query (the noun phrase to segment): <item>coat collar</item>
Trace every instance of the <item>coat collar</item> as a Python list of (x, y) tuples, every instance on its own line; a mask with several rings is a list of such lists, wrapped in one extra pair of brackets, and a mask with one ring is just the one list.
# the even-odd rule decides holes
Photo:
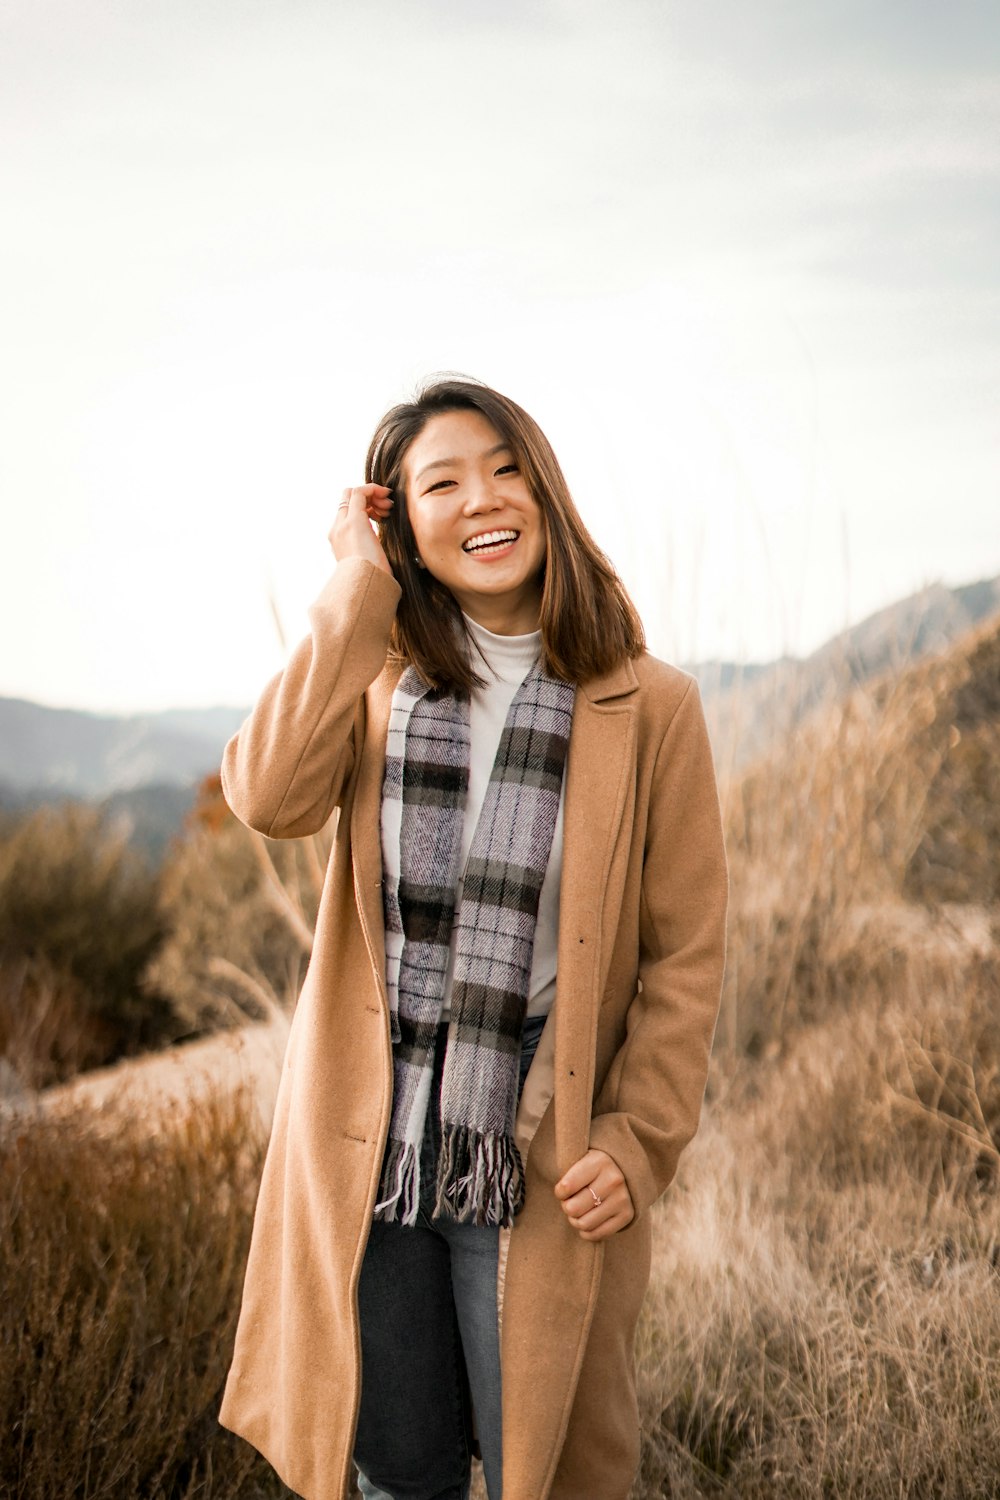
[(630, 694), (638, 689), (639, 684), (632, 661), (626, 658), (606, 673), (587, 680), (579, 686), (578, 693), (583, 695), (590, 703), (598, 703)]

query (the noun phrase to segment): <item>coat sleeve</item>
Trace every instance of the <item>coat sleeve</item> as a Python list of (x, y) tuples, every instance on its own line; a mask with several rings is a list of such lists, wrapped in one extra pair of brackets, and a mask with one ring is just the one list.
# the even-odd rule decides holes
[(714, 765), (697, 682), (693, 678), (672, 718), (658, 752), (651, 789), (640, 900), (639, 988), (626, 1017), (626, 1038), (613, 1061), (603, 1093), (614, 1102), (614, 1109), (593, 1118), (589, 1145), (607, 1151), (624, 1173), (638, 1217), (667, 1189), (675, 1174), (681, 1152), (696, 1133), (720, 1002), (725, 961), (728, 873)]
[(360, 698), (385, 665), (389, 633), (401, 591), (396, 581), (364, 558), (343, 559), (309, 610), (310, 632), (293, 651), (284, 669), (267, 684), (247, 719), (225, 747), (221, 769), (222, 788), (227, 802), (240, 821), (272, 838), (295, 838), (319, 831), (339, 804), (354, 762), (353, 726)]

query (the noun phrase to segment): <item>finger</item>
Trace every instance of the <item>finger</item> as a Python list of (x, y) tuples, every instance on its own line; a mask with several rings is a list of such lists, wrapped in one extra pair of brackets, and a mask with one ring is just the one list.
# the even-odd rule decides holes
[(570, 1167), (556, 1185), (554, 1190), (558, 1198), (564, 1199), (590, 1185), (597, 1176), (606, 1158), (603, 1153), (591, 1150)]
[(349, 487), (343, 491), (339, 508), (351, 508), (357, 511), (363, 511), (371, 504), (382, 504), (391, 500), (392, 492), (387, 486), (370, 483)]
[(570, 1217), (581, 1218), (594, 1209), (600, 1208), (606, 1199), (595, 1183), (566, 1199), (562, 1201), (561, 1206)]
[(626, 1217), (622, 1215), (616, 1215), (613, 1219), (606, 1221), (595, 1229), (591, 1230), (582, 1229), (577, 1231), (580, 1238), (586, 1241), (593, 1242), (606, 1239), (626, 1228), (631, 1221), (631, 1217)]
[(366, 524), (371, 520), (382, 520), (388, 516), (392, 508), (392, 492), (386, 486), (370, 484), (346, 488), (337, 507), (331, 534), (336, 530), (362, 522)]
[(560, 1206), (575, 1225), (585, 1222), (591, 1227), (610, 1215), (623, 1213), (630, 1219), (634, 1212), (631, 1196), (620, 1172), (612, 1165), (607, 1168), (584, 1189), (561, 1202)]
[(342, 522), (356, 518), (359, 510), (363, 511), (365, 503), (363, 497), (359, 497), (357, 489), (353, 487), (348, 487), (343, 492), (337, 508), (336, 519)]
[(362, 501), (367, 508), (376, 507), (382, 507), (393, 504), (393, 492), (389, 487), (381, 485), (367, 484), (356, 488), (361, 497)]
[(634, 1209), (630, 1197), (619, 1192), (599, 1205), (592, 1203), (580, 1212), (567, 1215), (570, 1224), (578, 1232), (593, 1232), (610, 1224), (616, 1229), (622, 1227), (631, 1222), (634, 1217)]
[(602, 1237), (607, 1234), (614, 1233), (628, 1222), (627, 1216), (621, 1212), (607, 1212), (602, 1209), (593, 1211), (582, 1219), (573, 1219), (569, 1221), (571, 1229), (582, 1238)]
[(585, 1209), (579, 1214), (568, 1214), (567, 1217), (574, 1230), (589, 1230), (596, 1229), (616, 1217), (619, 1211), (607, 1203), (591, 1203), (590, 1209)]

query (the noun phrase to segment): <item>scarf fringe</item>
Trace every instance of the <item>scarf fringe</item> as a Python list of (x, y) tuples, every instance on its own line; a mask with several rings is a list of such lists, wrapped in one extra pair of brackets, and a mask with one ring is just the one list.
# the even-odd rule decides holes
[[(398, 1222), (411, 1227), (416, 1223), (419, 1201), (420, 1155), (418, 1147), (407, 1141), (393, 1141), (384, 1161), (379, 1190), (388, 1195), (376, 1204), (373, 1217), (386, 1222)], [(402, 1199), (402, 1212), (400, 1213), (400, 1199)]]
[(464, 1124), (448, 1123), (443, 1126), (442, 1148), (438, 1163), (437, 1191), (434, 1214), (461, 1222), (504, 1227), (510, 1225), (524, 1203), (524, 1175), (521, 1155), (512, 1137), (501, 1134), (485, 1134)]

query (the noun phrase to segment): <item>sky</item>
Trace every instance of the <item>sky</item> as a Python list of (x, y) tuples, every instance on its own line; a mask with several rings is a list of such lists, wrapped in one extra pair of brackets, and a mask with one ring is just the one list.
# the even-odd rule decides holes
[(113, 713), (252, 702), (286, 653), (307, 627), (306, 610), (335, 565), (327, 537), (342, 489), (361, 480), (368, 440), (381, 414), (434, 371), (457, 370), (488, 381), (527, 407), (552, 440), (584, 519), (637, 600), (654, 652), (676, 662), (802, 655), (871, 611), (938, 580), (955, 585), (1000, 573), (1000, 8), (991, 0), (755, 0), (284, 0), (0, 0), (0, 507), (0, 695)]

